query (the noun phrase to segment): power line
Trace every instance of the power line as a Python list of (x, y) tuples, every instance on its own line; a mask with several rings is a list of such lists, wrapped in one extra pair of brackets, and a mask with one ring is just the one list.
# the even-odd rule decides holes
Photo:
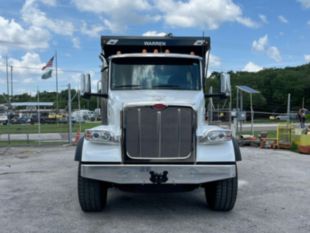
[[(13, 66), (15, 68), (25, 69), (30, 70), (41, 70), (41, 67), (37, 67), (25, 66), (18, 66), (10, 65)], [(80, 70), (76, 70), (64, 69), (60, 69), (61, 72), (70, 73), (83, 73), (86, 71), (84, 70), (85, 71)], [(5, 67), (3, 68), (7, 67), (4, 65), (0, 65), (0, 67)], [(91, 68), (89, 69), (87, 70), (95, 70), (95, 68), (93, 68)], [(100, 72), (94, 71), (95, 73), (99, 73)], [(98, 68), (100, 67), (96, 68), (97, 69), (99, 70), (101, 68)]]

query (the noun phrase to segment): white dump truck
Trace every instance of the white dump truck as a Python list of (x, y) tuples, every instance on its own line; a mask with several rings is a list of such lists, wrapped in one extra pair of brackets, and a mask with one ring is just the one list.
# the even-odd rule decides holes
[(230, 84), (228, 76), (223, 76), (221, 93), (209, 95), (205, 93), (205, 85), (210, 47), (210, 37), (145, 37), (101, 36), (102, 51), (100, 55), (102, 62), (101, 90), (95, 94), (91, 92), (90, 75), (84, 75), (82, 82), (82, 90), (84, 97), (97, 96), (102, 97), (102, 125), (86, 130), (84, 136), (79, 142), (76, 149), (75, 160), (79, 162), (78, 177), (78, 195), (80, 205), (83, 211), (101, 211), (107, 203), (107, 193), (109, 188), (117, 188), (128, 191), (188, 191), (198, 188), (204, 188), (206, 200), (210, 210), (228, 211), (233, 208), (236, 200), (238, 187), (237, 162), (241, 160), (240, 150), (230, 130), (207, 124), (205, 120), (205, 99), (213, 97), (224, 97), (229, 95)]

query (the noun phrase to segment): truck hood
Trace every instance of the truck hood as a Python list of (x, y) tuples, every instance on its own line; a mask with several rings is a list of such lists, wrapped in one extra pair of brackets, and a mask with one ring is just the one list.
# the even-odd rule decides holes
[(161, 104), (170, 105), (185, 106), (192, 107), (197, 113), (198, 117), (198, 121), (205, 120), (200, 118), (204, 117), (205, 110), (205, 106), (204, 95), (202, 91), (166, 90), (130, 90), (128, 91), (112, 91), (109, 93), (108, 108), (108, 113), (111, 124), (118, 124), (120, 117), (120, 111), (125, 107), (129, 106), (146, 105)]
[(160, 90), (147, 90), (143, 91), (115, 91), (110, 94), (111, 100), (122, 104), (124, 107), (130, 105), (146, 105), (150, 104), (159, 103), (170, 105), (175, 105), (190, 106), (196, 109), (203, 98), (203, 93), (199, 91), (182, 91)]

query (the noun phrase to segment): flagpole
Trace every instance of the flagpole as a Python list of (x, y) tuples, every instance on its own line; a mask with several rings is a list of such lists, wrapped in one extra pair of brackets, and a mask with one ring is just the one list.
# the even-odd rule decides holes
[(58, 114), (59, 110), (59, 104), (58, 100), (59, 102), (58, 95), (58, 63), (57, 65), (58, 61), (57, 54), (57, 49), (55, 52), (55, 69), (56, 85), (56, 110)]
[(39, 93), (39, 89), (37, 85), (37, 112), (38, 128), (38, 136), (39, 134), (38, 142), (40, 146), (41, 143), (41, 139), (40, 141), (41, 135), (41, 121), (40, 117), (41, 119), (40, 110), (40, 102)]

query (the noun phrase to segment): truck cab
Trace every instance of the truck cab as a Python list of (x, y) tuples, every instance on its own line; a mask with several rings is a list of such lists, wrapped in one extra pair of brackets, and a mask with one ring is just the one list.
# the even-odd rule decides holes
[[(200, 37), (136, 37), (102, 36), (101, 41), (102, 51), (100, 56), (102, 61), (102, 89), (97, 93), (91, 92), (89, 75), (82, 82), (84, 97), (95, 96), (102, 97), (102, 125), (85, 131), (84, 137), (79, 141), (74, 159), (79, 162), (78, 181), (78, 193), (80, 205), (83, 211), (101, 211), (107, 203), (107, 193), (109, 188), (116, 187), (124, 190), (185, 191), (192, 190), (196, 188), (204, 188), (208, 207), (214, 210), (229, 211), (234, 207), (237, 195), (237, 161), (241, 160), (240, 150), (236, 142), (233, 138), (230, 130), (208, 125), (205, 121), (205, 99), (216, 95), (208, 96), (204, 91), (210, 45), (210, 38)], [(225, 97), (226, 93), (219, 93), (218, 96)]]

